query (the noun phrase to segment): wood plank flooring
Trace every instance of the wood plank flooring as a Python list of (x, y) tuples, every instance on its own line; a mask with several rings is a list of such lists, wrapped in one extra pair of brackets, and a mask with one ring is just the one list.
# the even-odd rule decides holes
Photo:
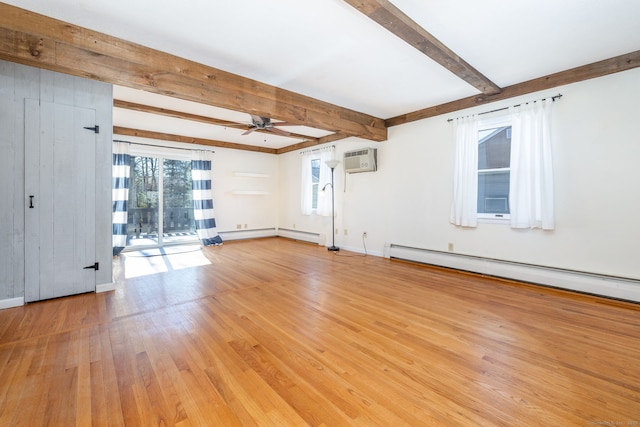
[(167, 272), (125, 278), (134, 265), (116, 260), (117, 286), (113, 292), (72, 296), (0, 311), (0, 426), (265, 426), (400, 426), (445, 425), (468, 426), (559, 426), (640, 425), (640, 305), (609, 300), (346, 252), (334, 255), (322, 247), (278, 238), (227, 243), (190, 254), (189, 259), (203, 258), (202, 266), (188, 267), (174, 257), (132, 260), (140, 263), (162, 262)]

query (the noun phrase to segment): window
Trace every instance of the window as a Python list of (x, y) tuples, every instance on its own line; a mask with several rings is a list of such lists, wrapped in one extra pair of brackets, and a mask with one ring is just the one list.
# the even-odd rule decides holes
[(301, 197), (301, 211), (303, 215), (314, 215), (327, 216), (331, 215), (331, 198), (324, 197), (320, 197), (323, 186), (330, 182), (331, 176), (331, 171), (326, 162), (332, 159), (334, 155), (335, 148), (332, 146), (306, 151), (301, 153), (301, 177), (300, 181)]
[(453, 194), (449, 221), (453, 224), (465, 227), (476, 227), (479, 219), (508, 220), (512, 228), (540, 228), (551, 231), (555, 226), (553, 215), (553, 172), (550, 128), (551, 98), (510, 107), (508, 116), (496, 117), (478, 121), (478, 115), (457, 118), (454, 122), (455, 151), (453, 167)]
[(510, 180), (511, 132), (511, 125), (502, 123), (501, 125), (485, 125), (480, 127), (478, 133), (478, 177), (477, 210), (478, 218), (505, 219), (509, 218), (510, 213), (509, 202)]
[(312, 209), (316, 210), (318, 206), (319, 185), (320, 171), (320, 159), (316, 158), (311, 160), (311, 174), (312, 196)]

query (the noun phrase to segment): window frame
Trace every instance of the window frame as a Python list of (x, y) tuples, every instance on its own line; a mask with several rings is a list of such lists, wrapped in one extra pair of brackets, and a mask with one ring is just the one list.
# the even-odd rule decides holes
[[(512, 125), (512, 121), (510, 116), (506, 115), (496, 116), (497, 117), (486, 118), (479, 121), (478, 126), (478, 151), (480, 148), (480, 133), (486, 130), (509, 126), (510, 128)], [(476, 216), (479, 222), (496, 223), (510, 223), (511, 213), (481, 213), (476, 211)], [(477, 169), (478, 183), (478, 193), (480, 190), (480, 177), (481, 173), (500, 172), (509, 171), (511, 174), (511, 161), (510, 159), (508, 168)]]

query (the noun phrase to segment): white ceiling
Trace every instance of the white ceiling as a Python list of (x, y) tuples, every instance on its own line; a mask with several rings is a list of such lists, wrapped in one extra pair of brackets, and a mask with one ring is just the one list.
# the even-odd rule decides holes
[[(192, 0), (185, 2), (170, 0), (118, 0), (100, 1), (78, 0), (11, 0), (7, 3), (295, 92), (384, 119), (477, 94), (478, 91), (370, 19), (342, 0), (277, 0), (269, 2), (258, 0)], [(392, 0), (392, 3), (498, 86), (503, 87), (638, 50), (640, 46), (640, 0)], [(296, 143), (293, 139), (256, 133), (241, 137), (242, 130), (208, 125), (117, 109), (113, 112), (115, 125), (276, 148)], [(115, 98), (235, 121), (250, 123), (248, 114), (231, 112), (124, 88), (115, 88)], [(326, 132), (297, 128), (285, 128), (290, 131), (322, 137)]]

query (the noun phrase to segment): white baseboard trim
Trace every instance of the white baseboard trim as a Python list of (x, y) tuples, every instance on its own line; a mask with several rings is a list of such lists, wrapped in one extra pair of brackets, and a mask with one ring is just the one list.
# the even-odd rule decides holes
[(486, 275), (510, 279), (564, 289), (629, 301), (640, 302), (640, 280), (548, 267), (478, 257), (391, 244), (389, 248), (389, 257), (394, 258), (478, 273)]
[(223, 241), (230, 241), (237, 240), (258, 238), (273, 237), (277, 236), (277, 228), (266, 228), (264, 229), (245, 229), (241, 230), (221, 231), (218, 232)]
[(96, 289), (95, 292), (98, 293), (106, 292), (115, 290), (115, 283), (111, 282), (113, 283), (108, 283), (96, 285)]
[(13, 298), (0, 300), (0, 309), (4, 309), (22, 306), (26, 303), (25, 302), (24, 297), (20, 297), (18, 298)]
[(312, 243), (321, 244), (322, 236), (318, 233), (307, 232), (293, 229), (277, 228), (277, 234), (279, 237), (283, 237), (295, 240), (303, 241)]
[(360, 247), (344, 246), (345, 247), (341, 247), (341, 249), (352, 252), (374, 256), (381, 257), (383, 257), (383, 252), (376, 251), (372, 251), (368, 249), (365, 251), (364, 247)]

